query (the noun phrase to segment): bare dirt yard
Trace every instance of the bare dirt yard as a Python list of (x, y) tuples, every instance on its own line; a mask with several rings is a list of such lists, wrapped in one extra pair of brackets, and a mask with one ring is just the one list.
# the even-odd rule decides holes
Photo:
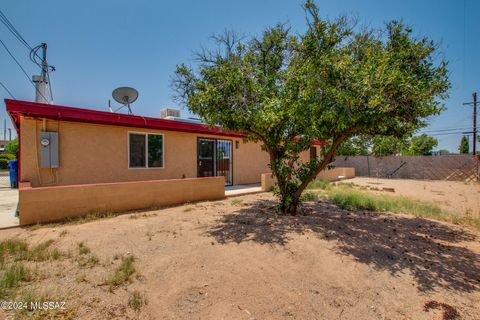
[(390, 194), (395, 195), (406, 196), (418, 200), (434, 202), (445, 210), (461, 216), (480, 218), (480, 183), (476, 182), (446, 181), (433, 181), (400, 179), (382, 179), (362, 177), (357, 177), (347, 181), (357, 185), (376, 188), (380, 190), (384, 188), (392, 188), (395, 190)]
[[(357, 210), (349, 212), (323, 200), (306, 202), (302, 215), (285, 217), (276, 215), (276, 203), (271, 193), (261, 193), (212, 202), (206, 202), (100, 219), (85, 223), (11, 229), (0, 231), (0, 240), (3, 244), (2, 266), (17, 264), (16, 275), (25, 275), (5, 288), (3, 300), (23, 301), (32, 300), (66, 301), (64, 310), (22, 311), (0, 311), (1, 319), (7, 316), (94, 319), (480, 319), (480, 240), (478, 231), (450, 224), (406, 215)], [(21, 262), (23, 272), (18, 271)]]

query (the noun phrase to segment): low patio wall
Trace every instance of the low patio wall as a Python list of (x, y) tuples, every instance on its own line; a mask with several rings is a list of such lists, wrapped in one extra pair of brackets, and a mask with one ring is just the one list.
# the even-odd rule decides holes
[[(342, 178), (350, 179), (355, 177), (355, 168), (347, 167), (335, 167), (337, 168), (328, 169), (321, 172), (317, 175), (317, 179), (332, 181), (336, 181)], [(265, 173), (261, 175), (261, 185), (262, 191), (270, 191), (276, 183), (276, 179), (272, 177), (272, 173)]]
[(23, 183), (19, 190), (19, 201), (20, 225), (24, 225), (62, 220), (69, 217), (75, 217), (94, 212), (123, 212), (131, 210), (144, 209), (153, 207), (179, 204), (188, 202), (221, 199), (225, 197), (224, 185), (225, 181), (224, 177), (210, 177), (205, 178), (178, 179), (130, 182), (44, 187), (32, 188)]

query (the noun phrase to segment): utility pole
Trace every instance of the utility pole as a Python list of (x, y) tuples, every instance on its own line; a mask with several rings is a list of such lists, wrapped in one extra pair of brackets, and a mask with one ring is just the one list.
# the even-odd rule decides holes
[(472, 143), (472, 154), (476, 156), (476, 146), (477, 140), (476, 142), (477, 136), (477, 121), (476, 123), (477, 116), (477, 93), (475, 92), (472, 94), (473, 98), (473, 102), (462, 103), (464, 104), (462, 105), (472, 105), (473, 107), (473, 125), (472, 132), (464, 132), (467, 133), (472, 133), (472, 138), (473, 136)]
[[(42, 47), (42, 56), (41, 65), (37, 61), (36, 63), (41, 66), (41, 74), (39, 75), (33, 75), (32, 79), (36, 86), (36, 96), (35, 101), (40, 103), (51, 104), (52, 102), (52, 98), (50, 92), (49, 73), (48, 75), (49, 69), (49, 65), (48, 65), (46, 56), (47, 52), (47, 43), (43, 43), (38, 47)], [(36, 50), (35, 53), (36, 55)]]
[(6, 127), (7, 123), (6, 125), (6, 119), (4, 119), (4, 132), (3, 137), (4, 135), (3, 140), (6, 141)]
[(9, 137), (9, 141), (13, 140), (11, 138), (11, 130), (13, 129), (9, 128), (8, 127)]
[(477, 129), (476, 125), (477, 111), (477, 94), (475, 91), (473, 94), (473, 150), (473, 155), (476, 155), (476, 137)]

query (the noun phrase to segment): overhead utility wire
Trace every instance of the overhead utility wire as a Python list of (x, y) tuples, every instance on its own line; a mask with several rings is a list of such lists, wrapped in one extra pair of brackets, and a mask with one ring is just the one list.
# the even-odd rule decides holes
[(48, 101), (45, 97), (38, 89), (31, 79), (30, 78), (28, 74), (23, 67), (11, 52), (2, 40), (0, 38), (0, 42), (3, 46), (7, 52), (16, 63), (25, 75), (30, 83), (31, 83), (36, 90), (45, 100), (46, 101)]
[[(43, 59), (38, 55), (37, 51), (41, 48), (46, 44), (39, 45), (34, 48), (27, 42), (14, 26), (9, 20), (4, 13), (0, 9), (0, 20), (7, 28), (26, 48), (30, 50), (29, 56), (31, 61), (41, 68), (46, 74), (49, 89), (50, 93), (50, 98), (53, 99), (53, 95), (52, 88), (50, 80), (49, 71), (55, 71), (55, 67), (50, 65), (46, 64), (47, 70), (44, 70), (44, 64), (37, 62), (36, 58)], [(46, 101), (47, 99), (41, 94)]]
[(14, 96), (6, 86), (0, 81), (0, 84), (7, 93), (14, 99), (16, 99)]

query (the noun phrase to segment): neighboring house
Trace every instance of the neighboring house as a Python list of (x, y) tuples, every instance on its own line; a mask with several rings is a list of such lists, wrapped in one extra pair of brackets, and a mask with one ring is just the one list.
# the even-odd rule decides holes
[[(269, 155), (261, 149), (261, 143), (245, 142), (241, 133), (225, 131), (218, 127), (209, 127), (203, 124), (187, 121), (162, 119), (68, 107), (13, 100), (5, 100), (8, 112), (16, 128), (19, 139), (19, 182), (28, 181), (32, 187), (57, 186), (119, 182), (223, 176), (226, 185), (260, 183), (261, 174), (269, 171)], [(320, 154), (319, 143), (315, 143), (311, 150), (303, 153), (302, 157), (307, 161), (311, 156)]]

